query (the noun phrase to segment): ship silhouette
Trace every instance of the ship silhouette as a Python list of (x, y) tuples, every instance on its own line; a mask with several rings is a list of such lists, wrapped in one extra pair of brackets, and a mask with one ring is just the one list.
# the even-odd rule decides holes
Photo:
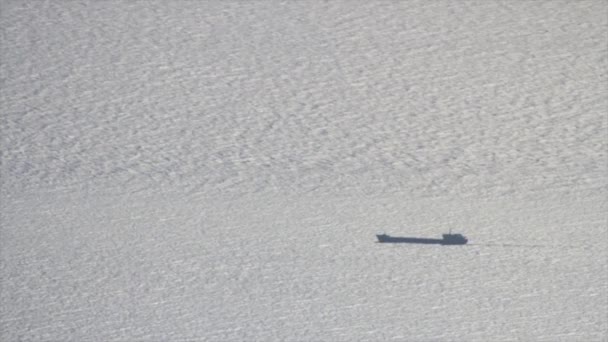
[(407, 237), (396, 237), (385, 234), (377, 235), (378, 242), (383, 243), (404, 243), (427, 244), (452, 245), (462, 245), (467, 244), (468, 240), (464, 235), (460, 234), (452, 234), (451, 232), (447, 234), (442, 234), (442, 239), (427, 238)]

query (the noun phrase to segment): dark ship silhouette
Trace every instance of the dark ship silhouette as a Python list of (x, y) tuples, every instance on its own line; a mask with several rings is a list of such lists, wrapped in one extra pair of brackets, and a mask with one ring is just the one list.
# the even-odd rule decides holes
[(469, 242), (467, 238), (461, 234), (452, 234), (451, 232), (448, 234), (442, 234), (442, 239), (425, 238), (405, 237), (396, 237), (390, 236), (386, 234), (376, 235), (379, 243), (408, 243), (429, 244), (452, 245), (463, 245)]

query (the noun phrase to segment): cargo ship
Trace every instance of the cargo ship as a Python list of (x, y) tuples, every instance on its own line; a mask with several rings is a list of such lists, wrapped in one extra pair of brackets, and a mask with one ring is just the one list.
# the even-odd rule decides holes
[(379, 243), (406, 243), (429, 244), (452, 245), (463, 245), (469, 242), (467, 238), (461, 234), (450, 234), (442, 234), (442, 239), (426, 238), (404, 237), (396, 237), (390, 236), (386, 234), (376, 235)]

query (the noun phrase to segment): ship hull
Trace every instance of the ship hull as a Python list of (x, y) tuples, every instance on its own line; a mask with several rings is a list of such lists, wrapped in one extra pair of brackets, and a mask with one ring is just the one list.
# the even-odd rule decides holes
[(402, 243), (425, 244), (453, 245), (464, 245), (469, 241), (463, 237), (457, 237), (445, 234), (443, 239), (422, 238), (406, 237), (395, 237), (383, 234), (384, 235), (376, 235), (379, 243)]
[(440, 244), (444, 241), (441, 239), (422, 238), (404, 237), (393, 237), (386, 235), (377, 235), (378, 241), (382, 243), (406, 243), (429, 244)]

